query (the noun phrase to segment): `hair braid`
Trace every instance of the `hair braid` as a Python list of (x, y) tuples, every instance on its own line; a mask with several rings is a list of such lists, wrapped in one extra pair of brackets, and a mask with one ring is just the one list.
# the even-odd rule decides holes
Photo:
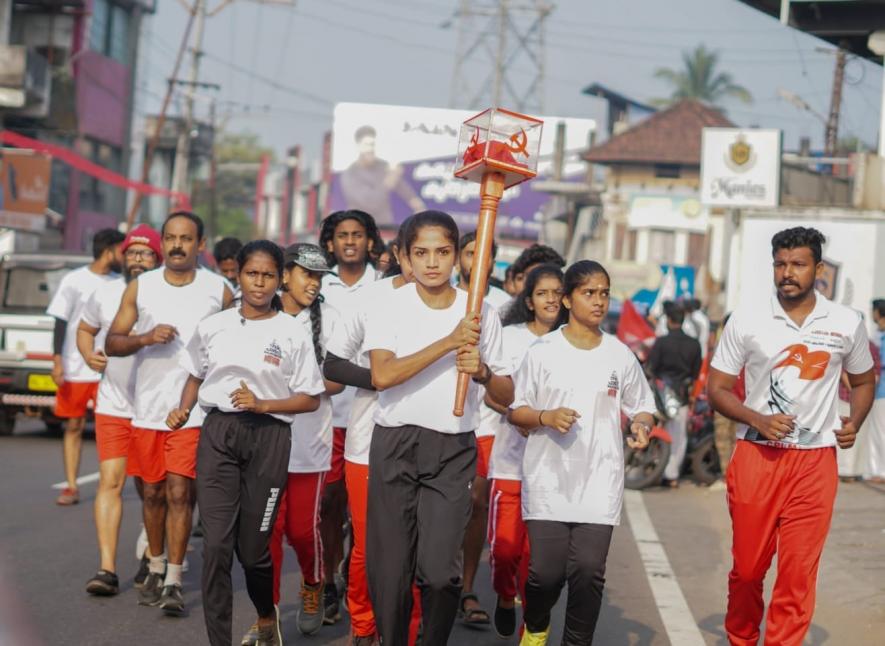
[(321, 366), (324, 359), (324, 353), (321, 342), (322, 326), (322, 320), (321, 305), (323, 301), (322, 295), (319, 295), (310, 306), (310, 316), (312, 337), (316, 359)]

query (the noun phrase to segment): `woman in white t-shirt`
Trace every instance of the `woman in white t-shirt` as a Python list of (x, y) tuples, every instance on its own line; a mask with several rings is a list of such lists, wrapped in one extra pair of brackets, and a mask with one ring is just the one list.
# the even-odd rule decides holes
[[(496, 632), (502, 637), (512, 636), (516, 629), (515, 599), (518, 592), (524, 600), (528, 569), (529, 541), (522, 515), (521, 502), (522, 461), (526, 440), (524, 432), (508, 423), (505, 417), (508, 410), (487, 397), (480, 412), (480, 429), (485, 428), (494, 438), (489, 469), (491, 484), (488, 529), (489, 557), (493, 588), (498, 596), (493, 620)], [(563, 272), (555, 265), (539, 265), (528, 274), (523, 292), (517, 296), (503, 320), (503, 343), (505, 355), (515, 366), (519, 365), (531, 345), (540, 337), (560, 327), (568, 314), (562, 307), (563, 287)]]
[(200, 322), (183, 355), (182, 366), (189, 374), (178, 407), (169, 413), (166, 424), (174, 430), (186, 423), (196, 403), (207, 413), (198, 444), (196, 489), (204, 533), (202, 587), (204, 614), (210, 643), (214, 646), (230, 645), (233, 596), (230, 567), (234, 551), (243, 565), (249, 596), (257, 611), (256, 633), (262, 644), (281, 644), (279, 617), (273, 601), (273, 571), (269, 549), (269, 540), (281, 493), (285, 487), (291, 437), (290, 426), (296, 414), (316, 411), (324, 387), (309, 335), (301, 324), (281, 312), (277, 292), (283, 276), (283, 255), (278, 245), (263, 239), (246, 244), (238, 255), (239, 278), (242, 294), (241, 306), (217, 313)]
[[(478, 425), (477, 384), (484, 385), (496, 400), (506, 404), (512, 400), (511, 365), (504, 360), (499, 315), (488, 305), (466, 316), (467, 293), (451, 286), (450, 279), (458, 252), (459, 233), (452, 217), (440, 211), (415, 213), (404, 234), (404, 246), (416, 281), (388, 294), (382, 307), (371, 313), (367, 322), (364, 346), (370, 353), (372, 382), (379, 392), (369, 457), (367, 552), (368, 583), (378, 631), (385, 645), (406, 646), (412, 601), (410, 589), (413, 579), (421, 590), (424, 624), (422, 643), (433, 646), (446, 643), (456, 616), (461, 588), (460, 550), (471, 509), (470, 485), (476, 470), (476, 441), (474, 432)], [(462, 417), (456, 417), (452, 411), (459, 372), (473, 377)]]
[[(314, 412), (298, 416), (292, 426), (292, 441), (288, 464), (288, 480), (280, 505), (280, 512), (274, 526), (270, 547), (274, 568), (274, 603), (279, 604), (283, 549), (282, 540), (284, 534), (296, 553), (302, 577), (300, 592), (301, 604), (297, 620), (299, 631), (306, 635), (314, 634), (322, 627), (324, 619), (323, 588), (323, 554), (320, 533), (320, 508), (325, 477), (332, 465), (333, 421), (331, 396), (343, 390), (341, 385), (325, 380), (325, 391), (320, 396), (320, 407)], [(298, 243), (286, 248), (281, 298), (284, 312), (294, 317), (310, 336), (313, 351), (310, 357), (318, 366), (322, 365), (327, 344), (338, 312), (323, 301), (321, 294), (322, 276), (333, 272), (320, 248), (314, 244)]]
[(514, 377), (516, 392), (509, 422), (529, 432), (522, 463), (522, 510), (529, 537), (531, 554), (525, 600), (523, 646), (546, 645), (551, 611), (558, 599), (563, 585), (568, 582), (568, 609), (563, 637), (563, 644), (591, 644), (601, 604), (606, 560), (614, 524), (619, 524), (624, 484), (623, 437), (620, 418), (623, 411), (631, 420), (628, 444), (635, 448), (645, 448), (653, 421), (654, 399), (637, 360), (625, 344), (600, 329), (609, 308), (610, 278), (601, 264), (586, 260), (574, 264), (565, 272), (563, 305), (569, 310), (568, 324), (538, 340), (529, 350)]

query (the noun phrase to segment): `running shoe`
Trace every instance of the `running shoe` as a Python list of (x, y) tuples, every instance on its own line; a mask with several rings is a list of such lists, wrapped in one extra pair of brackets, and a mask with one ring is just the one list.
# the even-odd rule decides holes
[(379, 644), (377, 636), (373, 634), (368, 636), (362, 636), (352, 635), (350, 643), (350, 646), (376, 646)]
[(158, 604), (167, 616), (184, 616), (185, 612), (185, 607), (183, 598), (181, 585), (177, 584), (163, 586), (161, 597)]
[(105, 570), (100, 570), (87, 582), (86, 591), (90, 594), (98, 596), (111, 596), (116, 595), (119, 591), (119, 580), (115, 573)]
[(516, 627), (516, 611), (515, 607), (511, 608), (505, 608), (501, 607), (499, 597), (494, 613), (494, 628), (498, 636), (505, 639), (510, 637), (515, 633)]
[(326, 583), (323, 589), (323, 598), (324, 612), (323, 623), (326, 625), (333, 625), (341, 618), (339, 596), (336, 583)]
[[(244, 636), (241, 646), (283, 646), (280, 621), (279, 607), (275, 605), (275, 621), (273, 625), (265, 627), (259, 627), (256, 623), (251, 627), (249, 632)], [(254, 637), (254, 641), (246, 641), (250, 639)]]
[(297, 620), (298, 629), (300, 633), (307, 636), (315, 634), (323, 626), (325, 615), (325, 606), (321, 597), (323, 594), (323, 584), (319, 582), (312, 586), (306, 584), (302, 581), (300, 596), (301, 596), (301, 608), (298, 613)]
[(141, 588), (144, 584), (149, 572), (149, 565), (150, 561), (147, 556), (142, 556), (140, 563), (139, 568), (135, 576), (133, 584), (135, 588)]
[(260, 629), (257, 623), (253, 623), (253, 624), (241, 639), (240, 646), (255, 646), (258, 640), (261, 636)]
[(543, 632), (532, 633), (526, 629), (519, 643), (519, 646), (546, 646), (550, 631), (550, 626)]
[(60, 506), (71, 506), (79, 503), (79, 493), (78, 489), (67, 487), (65, 487), (56, 500), (56, 504)]
[(145, 579), (143, 584), (139, 592), (138, 604), (148, 606), (156, 606), (160, 603), (163, 587), (164, 574), (149, 572)]

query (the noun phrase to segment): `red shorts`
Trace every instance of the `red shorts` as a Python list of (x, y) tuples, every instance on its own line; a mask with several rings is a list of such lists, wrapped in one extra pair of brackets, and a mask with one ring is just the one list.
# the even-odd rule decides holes
[(345, 448), (346, 428), (334, 427), (333, 432), (333, 442), (331, 462), (331, 470), (326, 474), (325, 483), (330, 484), (344, 480), (344, 469), (345, 463), (344, 454)]
[(99, 382), (63, 382), (56, 394), (56, 401), (54, 415), (60, 418), (81, 418), (86, 416), (89, 402), (95, 403)]
[(490, 436), (476, 437), (477, 458), (476, 463), (476, 477), (488, 478), (491, 454), (495, 436)]
[(131, 419), (95, 413), (95, 430), (96, 444), (99, 462), (119, 458), (125, 458), (129, 455), (131, 437), (133, 429)]
[(192, 479), (196, 477), (196, 460), (200, 431), (199, 427), (186, 428), (173, 431), (164, 431), (134, 427), (132, 434), (126, 475), (141, 477), (144, 482), (154, 484), (163, 481), (168, 473), (184, 476)]

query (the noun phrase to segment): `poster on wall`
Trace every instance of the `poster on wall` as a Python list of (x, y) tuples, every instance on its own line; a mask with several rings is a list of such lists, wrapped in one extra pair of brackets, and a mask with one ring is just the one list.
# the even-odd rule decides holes
[[(479, 208), (479, 185), (454, 178), (453, 171), (461, 123), (479, 111), (471, 111), (391, 105), (339, 103), (334, 110), (329, 210), (360, 209), (372, 214), (381, 227), (395, 228), (414, 212), (427, 209), (442, 210), (452, 215), (463, 231), (474, 229)], [(512, 238), (532, 240), (537, 238), (551, 201), (549, 194), (533, 190), (533, 182), (527, 182), (506, 191), (500, 204), (497, 230), (500, 235)], [(595, 129), (595, 120), (540, 116), (545, 124), (545, 135), (541, 142), (538, 178), (550, 178), (552, 170), (555, 124), (564, 121), (566, 128), (564, 181), (584, 182), (586, 175), (586, 165), (579, 156), (587, 149), (590, 135)]]
[(702, 137), (701, 172), (701, 202), (708, 206), (737, 207), (773, 207), (779, 205), (782, 135), (779, 129), (703, 128)]
[(51, 160), (49, 156), (27, 150), (4, 148), (0, 153), (0, 227), (30, 231), (42, 231), (45, 227), (45, 214), (48, 204), (50, 184)]

